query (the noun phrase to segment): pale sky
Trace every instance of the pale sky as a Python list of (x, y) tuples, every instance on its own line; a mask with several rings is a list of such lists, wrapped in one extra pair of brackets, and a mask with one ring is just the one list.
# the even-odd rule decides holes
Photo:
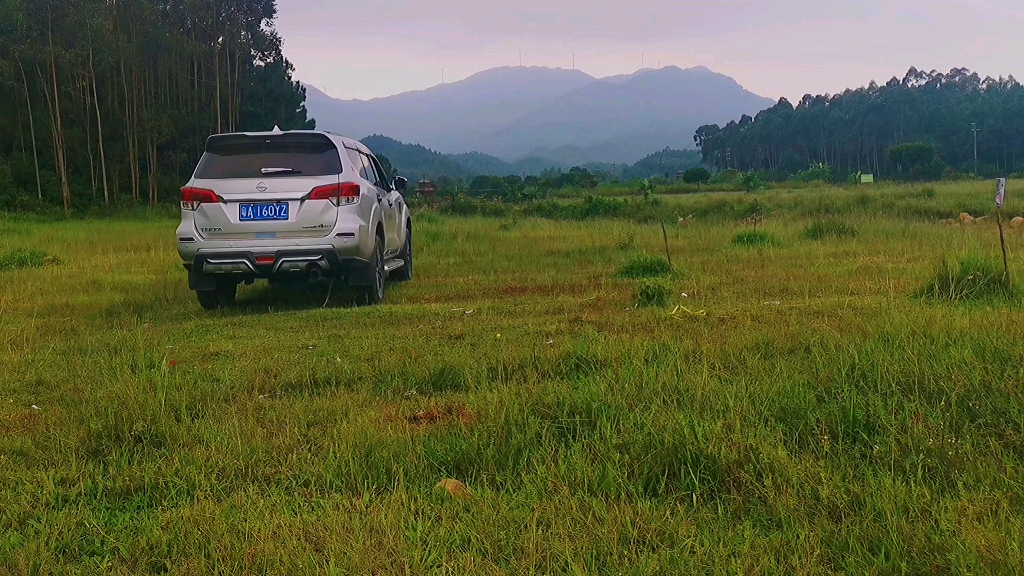
[(595, 77), (633, 72), (641, 67), (641, 53), (647, 67), (674, 65), (684, 67), (702, 65), (735, 78), (741, 85), (765, 97), (798, 99), (805, 93), (832, 93), (905, 74), (910, 66), (944, 71), (963, 65), (985, 76), (1013, 75), (1024, 80), (1024, 0), (728, 0), (695, 2), (688, 0), (417, 0), (278, 0), (278, 30), (284, 40), (285, 54), (296, 66), (296, 78), (325, 90), (334, 97), (366, 99), (430, 87), (440, 83), (443, 66), (445, 80), (451, 82), (492, 67), (518, 64), (521, 50), (523, 65), (572, 68), (574, 51), (576, 67)]

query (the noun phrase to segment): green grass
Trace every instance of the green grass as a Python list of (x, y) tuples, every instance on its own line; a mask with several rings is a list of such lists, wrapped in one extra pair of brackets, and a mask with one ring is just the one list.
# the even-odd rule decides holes
[(1014, 287), (1009, 284), (1002, 263), (993, 258), (986, 258), (970, 255), (956, 260), (944, 259), (934, 276), (919, 293), (923, 297), (938, 300), (957, 302), (984, 300), (996, 298), (1011, 298), (1015, 292)]
[(806, 226), (804, 230), (804, 238), (811, 240), (820, 240), (828, 238), (852, 238), (857, 236), (859, 232), (856, 228), (839, 219), (833, 218), (819, 219)]
[(664, 307), (668, 305), (671, 291), (670, 286), (663, 281), (659, 280), (644, 279), (638, 283), (634, 297), (634, 303), (636, 307)]
[[(709, 216), (668, 231), (673, 261), (691, 273), (673, 281), (667, 303), (684, 311), (632, 306), (636, 284), (614, 278), (627, 253), (664, 251), (661, 226), (607, 215), (578, 221), (524, 216), (505, 230), (500, 218), (423, 213), (416, 216), (416, 279), (389, 287), (385, 305), (354, 308), (348, 295), (276, 290), (261, 284), (242, 288), (236, 308), (205, 314), (190, 293), (173, 245), (175, 220), (167, 218), (85, 220), (4, 219), (0, 254), (26, 246), (61, 257), (61, 265), (0, 273), (0, 573), (7, 574), (864, 574), (1014, 574), (1024, 562), (1024, 327), (1015, 304), (998, 298), (969, 307), (911, 297), (935, 275), (934, 263), (953, 253), (1000, 258), (994, 222), (948, 229), (925, 213), (904, 211), (930, 201), (957, 212), (992, 202), (987, 187), (963, 186), (923, 199), (914, 187), (818, 192), (859, 224), (857, 242), (794, 242), (820, 213), (814, 190), (762, 192), (771, 232), (787, 242), (769, 251), (734, 245), (735, 223)], [(474, 498), (458, 501), (433, 488), (444, 477), (466, 482)], [(733, 196), (691, 195), (679, 206), (684, 216)], [(1015, 231), (1007, 237), (1014, 270), (1024, 270), (1024, 241)]]
[(40, 250), (21, 248), (16, 248), (0, 254), (0, 271), (27, 269), (28, 268), (39, 268), (51, 263), (56, 263), (57, 259)]
[(777, 236), (771, 233), (760, 230), (746, 230), (738, 233), (733, 237), (733, 243), (739, 246), (748, 247), (768, 247), (781, 245), (781, 242)]
[(639, 254), (630, 258), (619, 270), (617, 274), (618, 278), (637, 279), (664, 277), (672, 274), (673, 270), (667, 259), (663, 257), (644, 254)]

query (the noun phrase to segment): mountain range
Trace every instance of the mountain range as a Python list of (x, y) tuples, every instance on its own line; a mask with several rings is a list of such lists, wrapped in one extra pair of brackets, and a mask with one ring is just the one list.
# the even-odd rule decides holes
[[(564, 164), (542, 157), (529, 157), (510, 162), (497, 157), (477, 152), (454, 154), (444, 154), (417, 144), (407, 144), (385, 136), (373, 135), (361, 140), (364, 144), (380, 157), (386, 157), (397, 173), (414, 181), (423, 178), (434, 180), (444, 176), (469, 180), (479, 175), (502, 176), (539, 176), (550, 170), (567, 172), (574, 164)], [(701, 153), (696, 150), (673, 150), (665, 148), (650, 155), (633, 164), (583, 163), (582, 167), (604, 174), (611, 178), (625, 180), (641, 179), (653, 176), (670, 175), (701, 164)]]
[(414, 142), (443, 153), (459, 154), (480, 152), (511, 163), (530, 158), (547, 160), (556, 165), (581, 165), (589, 163), (632, 163), (663, 148), (693, 148), (693, 134), (701, 124), (724, 123), (772, 106), (775, 102), (747, 91), (733, 79), (703, 67), (683, 69), (671, 65), (598, 80), (578, 70), (537, 67), (503, 67), (483, 71), (460, 81), (373, 100), (338, 100), (307, 84), (307, 107), (318, 127), (361, 139), (369, 135), (382, 134), (405, 142)]

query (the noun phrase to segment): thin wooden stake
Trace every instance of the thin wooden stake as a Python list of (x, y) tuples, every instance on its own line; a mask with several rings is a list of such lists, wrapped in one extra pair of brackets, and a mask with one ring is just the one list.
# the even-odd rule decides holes
[(1012, 287), (1011, 275), (1008, 263), (1008, 253), (1001, 216), (1002, 209), (1001, 207), (997, 209), (997, 221), (1000, 237), (1003, 258), (1006, 282), (1008, 287)]
[(664, 222), (661, 222), (661, 227), (663, 232), (663, 236), (665, 245), (667, 260), (671, 268), (672, 266), (672, 261), (667, 237), (667, 233)]

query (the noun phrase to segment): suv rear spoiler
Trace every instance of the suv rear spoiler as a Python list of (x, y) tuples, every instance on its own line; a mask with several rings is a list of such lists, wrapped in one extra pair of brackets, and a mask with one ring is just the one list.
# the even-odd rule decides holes
[(261, 134), (235, 133), (231, 134), (218, 134), (209, 136), (206, 143), (206, 151), (211, 152), (219, 148), (248, 144), (271, 143), (300, 144), (317, 144), (335, 146), (332, 140), (325, 135), (311, 132), (287, 132), (276, 134), (271, 133)]

